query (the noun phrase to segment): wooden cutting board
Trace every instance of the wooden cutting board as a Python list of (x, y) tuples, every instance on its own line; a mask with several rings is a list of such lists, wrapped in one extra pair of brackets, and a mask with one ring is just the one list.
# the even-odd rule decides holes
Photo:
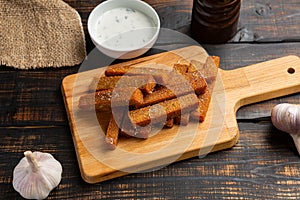
[[(79, 110), (77, 106), (79, 97), (87, 91), (93, 77), (100, 76), (104, 73), (105, 68), (100, 68), (67, 76), (62, 83), (62, 90), (78, 161), (82, 176), (85, 181), (89, 183), (94, 183), (103, 181), (125, 175), (130, 173), (150, 171), (160, 168), (176, 161), (198, 156), (204, 156), (211, 152), (229, 148), (235, 145), (238, 139), (239, 135), (238, 127), (236, 119), (236, 112), (241, 106), (269, 99), (294, 93), (300, 92), (300, 59), (296, 56), (289, 56), (229, 71), (219, 69), (208, 112), (204, 123), (191, 123), (187, 126), (183, 127), (176, 126), (170, 129), (163, 129), (153, 136), (145, 140), (133, 138), (124, 138), (119, 141), (118, 147), (115, 151), (107, 150), (104, 146), (104, 128), (103, 124), (108, 123), (109, 115), (104, 113), (98, 120), (95, 112), (84, 112)], [(187, 62), (193, 60), (204, 62), (207, 57), (207, 53), (200, 47), (194, 46), (184, 48), (134, 60), (119, 64), (122, 65), (133, 65), (137, 66), (152, 63), (164, 64), (169, 66), (179, 62)]]

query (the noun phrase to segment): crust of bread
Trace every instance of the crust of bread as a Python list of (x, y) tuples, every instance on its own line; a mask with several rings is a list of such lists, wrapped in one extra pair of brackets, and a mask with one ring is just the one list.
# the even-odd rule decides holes
[(108, 148), (112, 150), (114, 150), (115, 149), (118, 142), (119, 134), (119, 127), (112, 116), (110, 119), (106, 133), (105, 140), (106, 143)]
[(78, 105), (80, 109), (85, 110), (89, 110), (93, 109), (100, 110), (110, 110), (112, 105), (113, 106), (126, 106), (139, 105), (143, 103), (143, 94), (140, 89), (132, 88), (127, 87), (129, 88), (118, 88), (106, 90), (96, 91), (95, 93), (91, 93), (81, 96), (79, 100), (79, 104)]
[(206, 116), (206, 114), (208, 110), (211, 98), (211, 96), (209, 90), (205, 90), (207, 91), (203, 94), (198, 96), (198, 102), (199, 100), (198, 108), (195, 110), (191, 112), (190, 117), (193, 120), (200, 121), (198, 122), (203, 122)]
[(142, 108), (130, 111), (129, 112), (129, 117), (131, 121), (132, 124), (135, 124), (141, 126), (145, 126), (149, 124), (151, 122), (154, 124), (160, 123), (165, 121), (176, 117), (182, 114), (188, 113), (192, 111), (198, 107), (198, 103), (199, 103), (197, 96), (193, 93), (173, 99), (169, 100), (156, 104)]
[(187, 114), (183, 114), (174, 118), (174, 123), (177, 125), (187, 126), (190, 120), (190, 113), (185, 113)]
[(89, 87), (90, 91), (95, 91), (113, 89), (116, 87), (123, 87), (121, 88), (130, 87), (136, 87), (140, 89), (145, 93), (147, 94), (151, 93), (154, 89), (156, 85), (155, 79), (150, 75), (142, 75), (140, 76), (108, 76), (110, 77), (105, 76), (98, 78), (95, 77)]

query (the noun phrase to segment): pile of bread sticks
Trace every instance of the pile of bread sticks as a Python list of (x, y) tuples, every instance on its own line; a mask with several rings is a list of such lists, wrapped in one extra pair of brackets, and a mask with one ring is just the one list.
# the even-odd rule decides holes
[(122, 65), (110, 66), (106, 68), (104, 76), (94, 78), (90, 86), (90, 93), (82, 95), (79, 100), (79, 108), (83, 110), (89, 110), (94, 109), (98, 112), (104, 111), (108, 111), (112, 113), (106, 132), (106, 142), (109, 149), (115, 149), (118, 143), (118, 139), (121, 135), (140, 138), (148, 138), (153, 127), (159, 125), (170, 128), (175, 124), (186, 126), (191, 120), (203, 123), (209, 106), (211, 96), (210, 89), (215, 79), (217, 67), (219, 66), (219, 57), (213, 56), (209, 56), (205, 63), (197, 63), (197, 61), (186, 64), (177, 63), (170, 67), (154, 64), (149, 64), (139, 67), (135, 67), (128, 65)]

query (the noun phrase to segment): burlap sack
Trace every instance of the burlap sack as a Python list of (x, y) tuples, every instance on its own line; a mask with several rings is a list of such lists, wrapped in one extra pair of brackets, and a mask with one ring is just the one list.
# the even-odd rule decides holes
[(86, 55), (84, 33), (81, 22), (81, 19), (77, 11), (61, 0), (0, 0), (0, 64), (21, 69), (26, 69), (52, 67), (71, 66), (81, 63), (84, 59)]

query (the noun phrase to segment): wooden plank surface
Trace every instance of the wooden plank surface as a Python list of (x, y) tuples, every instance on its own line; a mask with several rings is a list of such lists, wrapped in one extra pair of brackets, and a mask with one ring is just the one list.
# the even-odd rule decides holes
[[(65, 112), (62, 98), (60, 93), (61, 81), (66, 76), (77, 72), (79, 67), (67, 67), (64, 69), (53, 69), (33, 71), (34, 70), (24, 71), (19, 71), (8, 68), (3, 68), (0, 71), (0, 114), (0, 122), (2, 126), (46, 125), (50, 124), (53, 125), (66, 124), (67, 117)], [(269, 60), (278, 58), (282, 56), (295, 55), (299, 55), (300, 43), (269, 43), (264, 45), (258, 44), (236, 44), (212, 45), (203, 45), (210, 55), (216, 55), (221, 57), (221, 61), (220, 68), (228, 70), (237, 68)], [(300, 96), (296, 94), (291, 96), (266, 102), (240, 109), (237, 115), (237, 119), (252, 119), (258, 117), (268, 117), (270, 108), (281, 102), (286, 102), (295, 103), (299, 102)], [(48, 76), (53, 77), (48, 80)], [(257, 113), (252, 111), (257, 109)], [(27, 116), (22, 116), (26, 114)]]
[[(92, 185), (85, 183), (81, 178), (70, 133), (68, 127), (44, 128), (27, 128), (11, 129), (1, 128), (0, 133), (5, 132), (5, 136), (1, 135), (0, 145), (1, 149), (1, 156), (6, 158), (0, 164), (1, 183), (0, 188), (3, 192), (1, 196), (4, 199), (22, 199), (13, 189), (11, 184), (12, 178), (12, 169), (22, 156), (23, 151), (28, 149), (45, 150), (52, 153), (58, 160), (62, 161), (64, 171), (60, 185), (49, 195), (49, 199), (132, 199), (137, 198), (154, 199), (182, 199), (186, 198), (219, 199), (241, 198), (250, 199), (291, 199), (299, 197), (300, 192), (299, 183), (299, 159), (292, 140), (284, 133), (278, 131), (268, 122), (262, 123), (239, 123), (240, 137), (239, 142), (231, 149), (207, 155), (204, 159), (194, 158), (172, 164), (158, 171), (129, 175), (112, 180)], [(58, 139), (65, 143), (57, 143)]]
[[(300, 103), (299, 94), (292, 95), (243, 107), (237, 113), (240, 136), (239, 143), (231, 149), (211, 154), (201, 159), (195, 158), (176, 163), (157, 171), (146, 173), (129, 175), (99, 184), (91, 185), (87, 184), (81, 179), (71, 135), (67, 120), (60, 89), (61, 80), (66, 76), (77, 72), (79, 66), (57, 69), (20, 71), (1, 66), (0, 73), (0, 159), (0, 191), (2, 199), (22, 199), (12, 188), (12, 170), (22, 156), (22, 152), (26, 150), (44, 150), (53, 153), (62, 163), (64, 169), (62, 182), (57, 189), (50, 193), (49, 199), (186, 199), (300, 199), (299, 179), (300, 175), (299, 157), (291, 139), (287, 134), (278, 131), (270, 124), (269, 113), (271, 107), (282, 102)], [(228, 69), (234, 69), (287, 55), (300, 55), (300, 31), (300, 2), (296, 0), (289, 0), (285, 1), (277, 0), (268, 1), (262, 0), (243, 0), (239, 26), (241, 34), (232, 41), (224, 45), (215, 45), (207, 47), (209, 53), (213, 55), (221, 55), (221, 68)], [(184, 1), (177, 0), (171, 1), (146, 0), (159, 12), (163, 26), (189, 35), (191, 7), (192, 0)], [(92, 1), (64, 0), (79, 11), (87, 34), (86, 24), (89, 13), (102, 0)], [(86, 36), (88, 53), (94, 48), (88, 35)]]

